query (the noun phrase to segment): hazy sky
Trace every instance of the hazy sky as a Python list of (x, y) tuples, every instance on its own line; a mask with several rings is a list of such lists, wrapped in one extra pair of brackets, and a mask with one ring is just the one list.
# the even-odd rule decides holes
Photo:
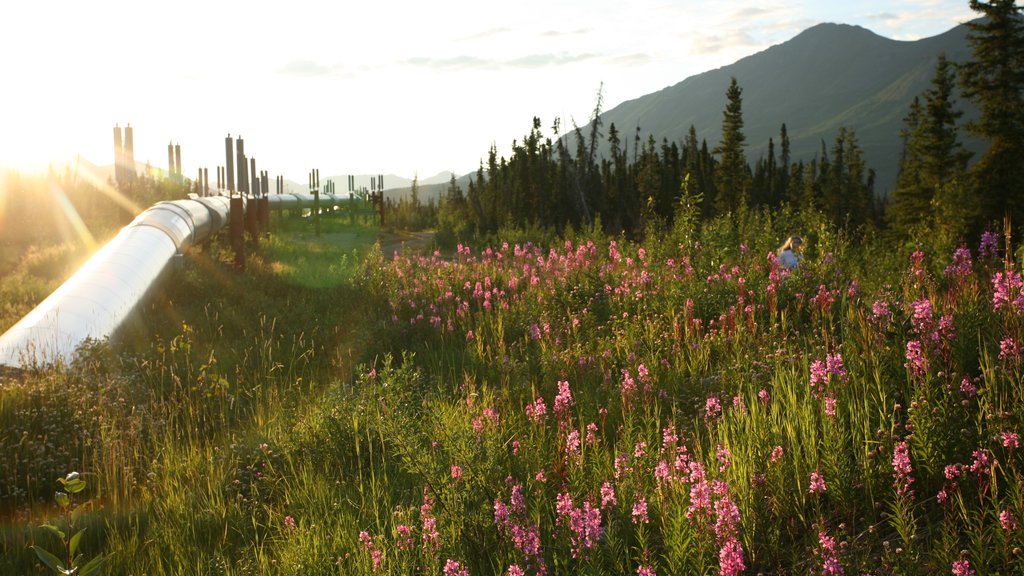
[(780, 43), (820, 22), (856, 24), (893, 39), (910, 40), (936, 35), (975, 17), (966, 0), (805, 1), (569, 0), (307, 1), (174, 0), (160, 3), (116, 0), (5, 1), (0, 11), (0, 164), (38, 170), (52, 160), (80, 155), (100, 165), (113, 163), (113, 125), (133, 125), (136, 159), (165, 169), (168, 141), (181, 144), (183, 173), (192, 178), (199, 167), (209, 167), (211, 181), (224, 158), (224, 136), (241, 134), (259, 169), (303, 183), (311, 167), (327, 174), (383, 173), (424, 179), (447, 169), (460, 174), (475, 170), (493, 143), (507, 157), (513, 141), (528, 133), (535, 115), (549, 137), (556, 116), (566, 129), (587, 123), (603, 82), (605, 110)]

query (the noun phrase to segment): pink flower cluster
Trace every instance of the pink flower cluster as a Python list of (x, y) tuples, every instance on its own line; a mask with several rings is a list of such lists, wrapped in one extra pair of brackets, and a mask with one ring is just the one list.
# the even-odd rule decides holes
[(911, 475), (913, 471), (909, 455), (909, 451), (906, 441), (900, 441), (894, 448), (892, 461), (894, 478), (894, 486), (898, 495), (912, 497), (914, 493), (908, 488), (915, 480)]

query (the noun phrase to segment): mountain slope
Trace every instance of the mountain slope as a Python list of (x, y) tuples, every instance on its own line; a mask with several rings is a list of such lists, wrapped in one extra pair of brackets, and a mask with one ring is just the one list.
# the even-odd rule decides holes
[[(656, 140), (682, 141), (692, 124), (701, 140), (706, 138), (711, 149), (718, 143), (729, 81), (734, 76), (742, 90), (747, 160), (752, 164), (766, 153), (769, 137), (778, 144), (781, 125), (786, 123), (793, 160), (810, 160), (820, 153), (822, 140), (830, 150), (840, 126), (853, 128), (868, 165), (877, 171), (876, 191), (883, 194), (893, 188), (898, 168), (902, 122), (913, 98), (929, 88), (938, 55), (944, 52), (950, 61), (962, 61), (970, 58), (965, 26), (958, 26), (941, 35), (911, 42), (891, 40), (857, 26), (820, 23), (786, 42), (740, 60), (731, 65), (696, 75), (665, 89), (619, 105), (601, 115), (604, 133), (613, 122), (624, 140), (630, 139), (638, 127), (643, 140), (652, 133)], [(966, 118), (975, 112), (972, 107), (962, 104)], [(980, 144), (971, 141), (970, 148), (977, 150)]]

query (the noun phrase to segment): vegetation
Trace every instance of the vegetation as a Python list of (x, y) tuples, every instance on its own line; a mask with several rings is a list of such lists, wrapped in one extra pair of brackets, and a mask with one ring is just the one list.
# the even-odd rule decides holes
[[(588, 134), (574, 127), (575, 147), (543, 137), (539, 119), (507, 162), (493, 153), (463, 194), (454, 180), (436, 211), (413, 194), (392, 225), (418, 228), (438, 222), (441, 248), (384, 255), (375, 228), (342, 211), (321, 219), (316, 236), (303, 219), (282, 220), (241, 272), (217, 242), (198, 250), (111, 342), (88, 342), (73, 364), (0, 375), (0, 574), (104, 569), (117, 574), (736, 574), (979, 574), (1024, 572), (1024, 473), (1020, 441), (1024, 400), (1024, 285), (1010, 230), (983, 204), (976, 219), (948, 220), (958, 202), (978, 198), (958, 179), (971, 177), (957, 142), (949, 65), (940, 59), (932, 87), (906, 119), (904, 177), (887, 219), (875, 203), (855, 133), (844, 128), (813, 162), (791, 162), (784, 123), (778, 146), (751, 169), (742, 158), (741, 90), (730, 85), (724, 123), (732, 138), (711, 153), (693, 132), (681, 146), (633, 137), (633, 151), (614, 125), (607, 126), (611, 158), (598, 160), (601, 96)], [(57, 283), (67, 267), (32, 264), (63, 261), (63, 248), (49, 248), (11, 264), (19, 280)], [(793, 270), (779, 266), (774, 248), (795, 230), (805, 238), (802, 262)], [(29, 296), (5, 284), (1, 299), (13, 320)]]

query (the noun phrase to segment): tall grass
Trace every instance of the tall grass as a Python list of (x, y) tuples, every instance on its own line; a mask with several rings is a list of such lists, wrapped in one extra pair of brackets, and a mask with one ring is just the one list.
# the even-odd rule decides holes
[[(336, 246), (332, 262), (350, 271), (332, 278), (311, 243), (300, 250), (319, 271), (305, 277), (287, 270), (300, 259), (292, 247), (271, 245), (243, 279), (219, 272), (215, 250), (186, 274), (183, 287), (155, 299), (188, 311), (147, 332), (148, 349), (100, 346), (75, 369), (34, 374), (5, 386), (0, 413), (5, 449), (17, 454), (18, 472), (3, 472), (18, 492), (6, 497), (5, 569), (31, 570), (31, 558), (18, 546), (32, 540), (54, 478), (73, 466), (91, 475), (105, 506), (92, 516), (100, 527), (91, 545), (105, 554), (114, 573), (268, 573), (622, 574), (851, 573), (895, 574), (1019, 572), (1022, 502), (1019, 447), (1024, 302), (1020, 277), (988, 244), (942, 255), (925, 246), (884, 254), (872, 237), (854, 239), (821, 223), (814, 214), (794, 213), (780, 219), (754, 214), (650, 234), (644, 244), (574, 232), (551, 244), (512, 243), (385, 258), (370, 250), (356, 269), (350, 247)], [(795, 271), (781, 271), (771, 253), (796, 222), (809, 242), (805, 259)], [(15, 422), (30, 432), (18, 452)], [(199, 305), (214, 290), (228, 303)], [(256, 303), (269, 315), (246, 314)]]

